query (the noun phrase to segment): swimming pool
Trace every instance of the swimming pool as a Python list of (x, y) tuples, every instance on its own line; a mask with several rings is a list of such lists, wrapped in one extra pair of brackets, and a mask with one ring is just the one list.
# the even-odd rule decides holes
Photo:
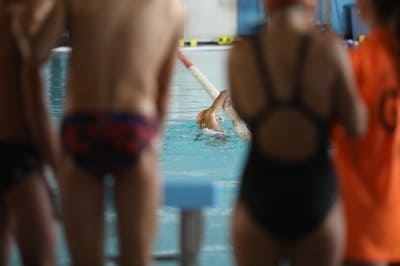
[[(212, 101), (200, 85), (178, 61), (175, 72), (171, 95), (172, 99), (168, 116), (161, 156), (161, 161), (164, 179), (169, 180), (183, 179), (188, 180), (211, 180), (216, 182), (221, 189), (222, 195), (222, 203), (219, 208), (206, 210), (206, 226), (203, 246), (200, 259), (200, 266), (219, 266), (232, 265), (231, 252), (229, 244), (229, 230), (230, 216), (244, 157), (247, 150), (247, 145), (233, 133), (230, 123), (226, 119), (223, 124), (227, 131), (223, 135), (199, 130), (195, 122), (196, 115), (199, 111), (208, 107)], [(62, 112), (65, 92), (64, 87), (69, 55), (68, 51), (57, 51), (53, 55), (44, 71), (48, 86), (48, 97), (54, 120), (58, 126)], [(226, 69), (225, 64), (227, 51), (215, 50), (198, 51), (194, 50), (186, 50), (185, 52), (190, 58), (216, 86), (220, 90), (226, 88)], [(155, 251), (162, 253), (177, 250), (178, 242), (178, 219), (177, 210), (170, 208), (162, 208), (159, 212), (159, 226)], [(106, 222), (107, 236), (106, 249), (108, 254), (114, 254), (118, 251), (117, 240), (114, 228), (115, 215), (110, 203), (108, 201), (106, 211)], [(59, 250), (59, 265), (68, 265), (68, 258), (62, 238)], [(166, 263), (156, 262), (155, 266), (177, 265), (170, 262)]]
[[(223, 199), (221, 208), (207, 211), (206, 218), (205, 240), (199, 264), (205, 266), (216, 265), (220, 266), (233, 265), (230, 257), (229, 236), (229, 225), (232, 206), (247, 146), (233, 131), (230, 122), (224, 121), (224, 126), (227, 130), (225, 138), (221, 138), (217, 135), (207, 134), (198, 129), (194, 119), (199, 111), (208, 107), (211, 102), (209, 97), (199, 84), (182, 65), (178, 64), (173, 85), (171, 105), (161, 158), (165, 177), (167, 179), (179, 178), (209, 180), (216, 181), (223, 191)], [(226, 88), (226, 51), (202, 51), (200, 52), (185, 52), (193, 62), (211, 81), (220, 90)], [(165, 217), (173, 217), (174, 221), (161, 217), (157, 250), (168, 249), (168, 242), (171, 238), (168, 228), (176, 226), (176, 216), (170, 216), (170, 210), (164, 210)]]

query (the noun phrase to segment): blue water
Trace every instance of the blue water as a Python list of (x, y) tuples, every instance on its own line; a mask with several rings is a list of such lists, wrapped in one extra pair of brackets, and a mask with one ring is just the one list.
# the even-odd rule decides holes
[[(171, 101), (160, 159), (165, 180), (183, 179), (190, 180), (206, 180), (215, 181), (221, 189), (222, 203), (217, 209), (210, 209), (205, 212), (206, 220), (206, 226), (203, 246), (200, 259), (200, 265), (205, 266), (215, 265), (219, 266), (232, 265), (231, 250), (229, 243), (229, 232), (231, 212), (236, 193), (239, 178), (247, 146), (242, 140), (235, 135), (230, 124), (226, 118), (223, 124), (227, 132), (217, 135), (212, 133), (199, 130), (195, 122), (196, 115), (200, 111), (208, 107), (211, 101), (205, 91), (186, 69), (177, 61), (171, 93)], [(55, 52), (44, 71), (47, 78), (49, 104), (51, 109), (54, 120), (58, 126), (62, 112), (65, 93), (64, 89), (69, 56), (68, 52)], [(226, 89), (226, 51), (192, 51), (186, 53), (219, 90)], [(159, 212), (159, 226), (155, 251), (163, 253), (177, 250), (178, 244), (178, 211), (171, 208), (162, 208)], [(113, 209), (109, 206), (106, 210), (106, 248), (107, 254), (116, 254), (118, 250), (114, 224), (115, 216)], [(68, 265), (69, 260), (63, 239), (61, 238), (59, 248), (59, 265)], [(176, 265), (172, 262), (166, 263), (156, 262), (156, 266)]]

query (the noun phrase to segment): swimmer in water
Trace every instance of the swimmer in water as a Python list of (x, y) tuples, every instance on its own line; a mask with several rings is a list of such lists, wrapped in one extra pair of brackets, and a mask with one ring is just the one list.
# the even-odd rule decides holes
[(218, 131), (223, 131), (223, 129), (220, 125), (220, 124), (223, 120), (222, 119), (217, 113), (221, 107), (228, 105), (229, 99), (227, 92), (225, 90), (220, 92), (220, 93), (209, 108), (202, 111), (197, 115), (196, 121), (198, 125), (201, 129), (208, 129)]

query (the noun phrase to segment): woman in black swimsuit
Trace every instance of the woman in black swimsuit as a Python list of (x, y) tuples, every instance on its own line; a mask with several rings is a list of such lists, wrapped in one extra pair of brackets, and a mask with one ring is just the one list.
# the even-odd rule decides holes
[(258, 35), (246, 37), (232, 49), (229, 61), (232, 102), (241, 118), (249, 125), (253, 138), (252, 144), (242, 178), (239, 196), (234, 215), (233, 228), (233, 241), (235, 254), (238, 265), (259, 266), (279, 265), (285, 257), (291, 260), (291, 265), (318, 266), (335, 266), (340, 265), (344, 240), (341, 204), (339, 199), (335, 173), (331, 163), (329, 152), (330, 131), (335, 120), (345, 128), (349, 135), (360, 136), (366, 128), (366, 118), (365, 109), (356, 92), (355, 85), (349, 66), (346, 52), (338, 40), (327, 34), (315, 33), (313, 0), (265, 1), (265, 3), (268, 11), (268, 25)]

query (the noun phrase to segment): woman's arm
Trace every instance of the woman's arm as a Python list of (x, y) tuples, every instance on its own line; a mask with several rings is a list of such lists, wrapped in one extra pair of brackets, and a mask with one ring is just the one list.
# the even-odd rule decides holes
[(334, 94), (334, 107), (337, 121), (343, 126), (349, 136), (356, 137), (363, 135), (367, 128), (367, 110), (358, 92), (354, 76), (350, 63), (348, 53), (338, 42), (333, 50), (333, 56), (336, 67), (336, 81), (333, 96)]

